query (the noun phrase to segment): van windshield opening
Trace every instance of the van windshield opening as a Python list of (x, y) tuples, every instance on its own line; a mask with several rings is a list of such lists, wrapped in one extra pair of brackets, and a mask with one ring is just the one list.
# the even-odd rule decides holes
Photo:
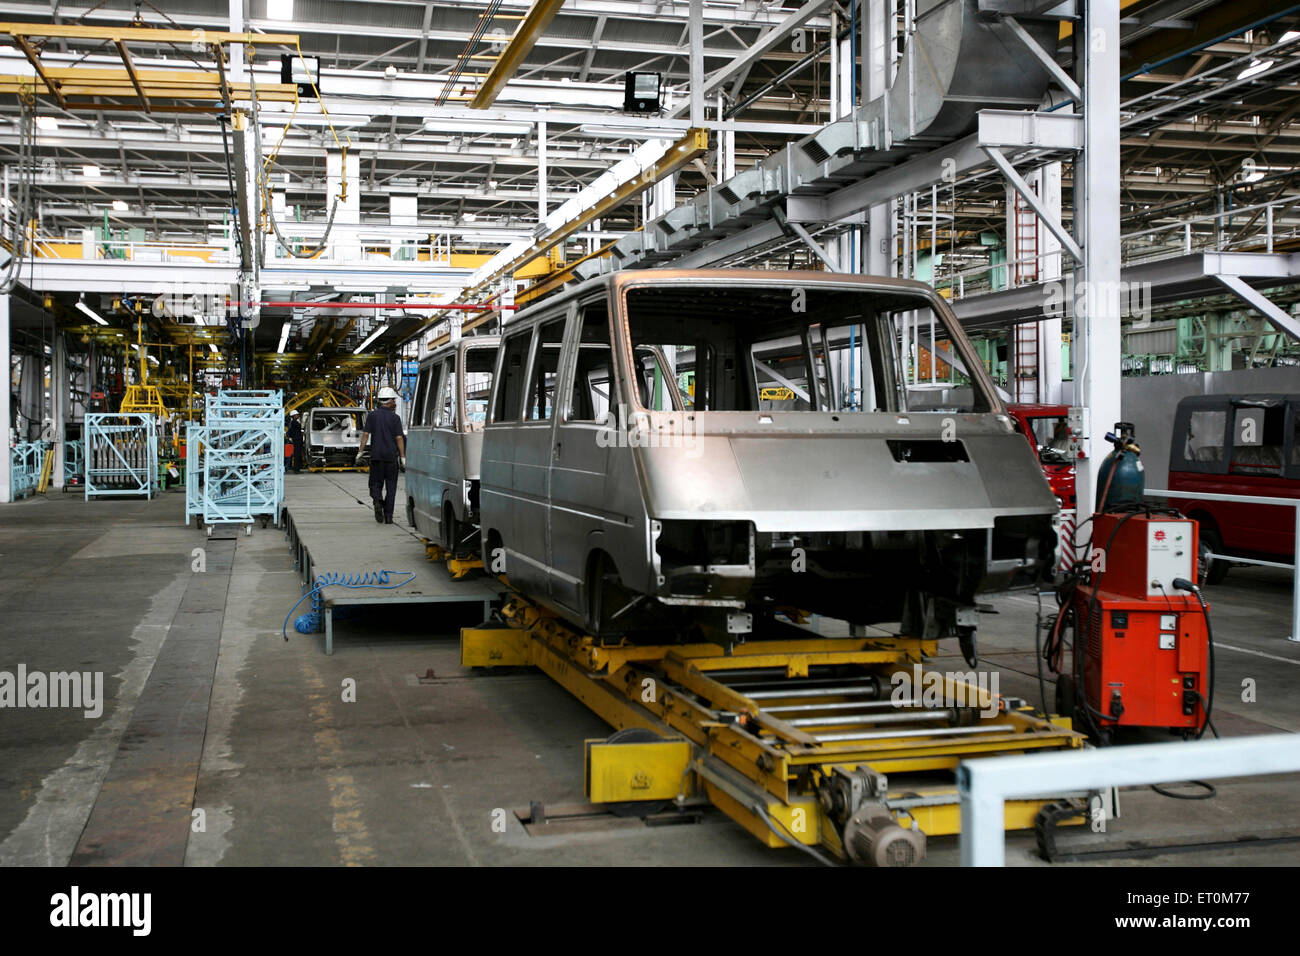
[(673, 286), (633, 286), (627, 290), (623, 303), (626, 320), (618, 329), (633, 360), (635, 398), (644, 410), (897, 412), (902, 411), (967, 412), (989, 411), (994, 405), (981, 383), (966, 371), (978, 360), (959, 352), (944, 319), (923, 296), (904, 291), (874, 291), (794, 285), (711, 285), (683, 282)]

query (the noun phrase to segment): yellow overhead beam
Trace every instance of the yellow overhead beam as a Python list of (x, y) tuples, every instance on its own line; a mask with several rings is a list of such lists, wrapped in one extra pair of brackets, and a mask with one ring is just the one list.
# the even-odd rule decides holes
[(482, 85), (468, 105), (475, 109), (484, 109), (490, 106), (507, 82), (513, 77), (517, 70), (563, 4), (563, 0), (534, 0), (524, 19), (488, 74)]

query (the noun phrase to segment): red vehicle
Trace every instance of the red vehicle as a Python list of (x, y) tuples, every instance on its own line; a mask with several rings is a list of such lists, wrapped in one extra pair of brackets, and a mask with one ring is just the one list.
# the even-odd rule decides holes
[[(1300, 499), (1300, 395), (1286, 394), (1192, 396), (1182, 400), (1177, 407), (1171, 444), (1168, 486), (1171, 491)], [(1170, 502), (1199, 523), (1202, 552), (1234, 555), (1291, 564), (1295, 555), (1294, 513), (1283, 507), (1247, 503), (1178, 498)], [(1204, 570), (1204, 583), (1217, 584), (1228, 572), (1229, 562), (1214, 559)]]
[(1026, 435), (1039, 460), (1046, 477), (1064, 512), (1076, 511), (1075, 464), (1068, 451), (1068, 406), (1048, 404), (1009, 404), (1007, 410), (1021, 432)]

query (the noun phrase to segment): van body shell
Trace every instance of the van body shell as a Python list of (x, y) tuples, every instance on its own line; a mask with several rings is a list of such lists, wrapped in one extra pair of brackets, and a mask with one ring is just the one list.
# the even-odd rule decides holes
[[(1032, 451), (1017, 432), (947, 303), (928, 286), (907, 280), (801, 272), (646, 270), (599, 277), (518, 313), (502, 330), (503, 343), (517, 330), (538, 328), (561, 318), (565, 323), (555, 386), (556, 404), (548, 420), (495, 420), (509, 345), (501, 345), (481, 460), (481, 529), (485, 560), (498, 553), (511, 583), (580, 624), (591, 602), (593, 554), (612, 565), (623, 588), (666, 604), (742, 608), (764, 574), (754, 542), (782, 542), (785, 535), (832, 535), (852, 548), (912, 548), (906, 535), (924, 531), (978, 538), (984, 584), (999, 587), (1036, 559), (993, 553), (992, 532), (999, 521), (1021, 517), (1046, 524), (1048, 568), (1054, 555), (1057, 502)], [(643, 286), (707, 287), (794, 286), (918, 297), (946, 319), (953, 344), (989, 405), (975, 413), (783, 411), (645, 411), (633, 385), (635, 359), (628, 329), (627, 294)], [(602, 301), (611, 319), (615, 372), (610, 401), (626, 407), (632, 422), (569, 421), (565, 401), (573, 387), (582, 307)], [(656, 543), (673, 522), (749, 528), (748, 556), (735, 547), (730, 561), (701, 560), (667, 568)], [(966, 461), (900, 461), (889, 444), (935, 444), (945, 429), (956, 429)], [(861, 620), (876, 619), (897, 603), (897, 594), (864, 596)], [(925, 586), (901, 561), (899, 575), (908, 588)], [(524, 369), (533, 367), (539, 336), (534, 334)], [(842, 593), (835, 603), (838, 610), (857, 596)], [(852, 591), (851, 573), (839, 591)], [(816, 610), (812, 600), (794, 606)]]

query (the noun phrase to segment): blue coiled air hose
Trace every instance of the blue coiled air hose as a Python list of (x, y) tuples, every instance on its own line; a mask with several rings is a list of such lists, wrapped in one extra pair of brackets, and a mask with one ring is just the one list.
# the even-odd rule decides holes
[[(312, 598), (312, 610), (295, 620), (295, 630), (301, 633), (316, 633), (320, 627), (320, 592), (324, 587), (333, 586), (352, 588), (396, 589), (404, 586), (415, 579), (415, 573), (410, 571), (394, 571), (385, 569), (351, 574), (331, 572), (316, 576), (314, 586), (293, 605), (286, 616), (282, 629), (283, 639), (288, 642), (287, 628), (290, 618), (305, 599)], [(403, 579), (392, 582), (393, 575), (406, 575)]]

